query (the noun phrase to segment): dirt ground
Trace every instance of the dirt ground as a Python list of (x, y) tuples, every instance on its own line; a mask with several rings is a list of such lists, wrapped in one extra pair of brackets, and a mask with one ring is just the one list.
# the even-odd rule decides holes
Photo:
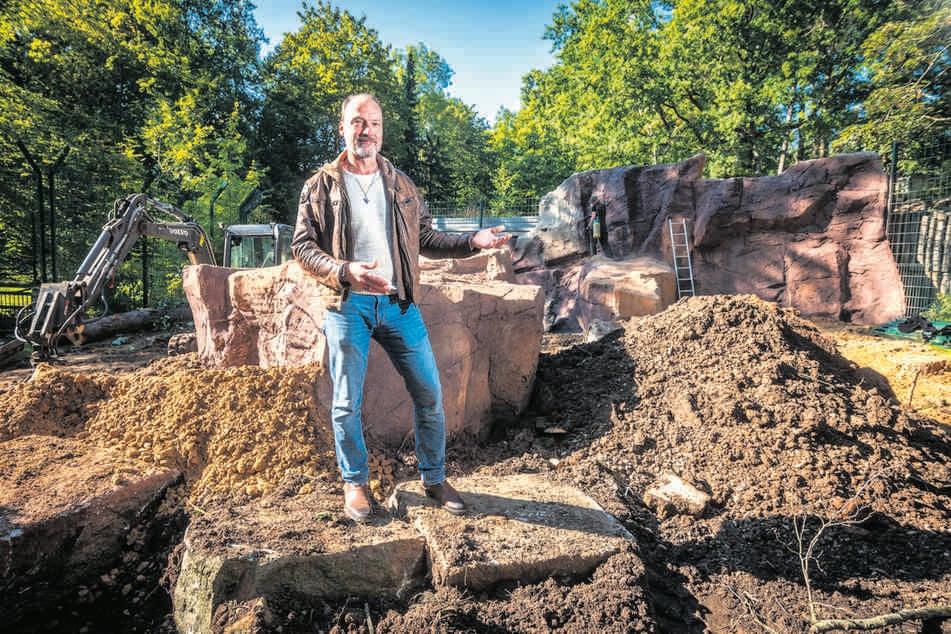
[[(583, 579), (557, 578), (534, 584), (504, 584), (481, 593), (429, 587), (406, 603), (360, 598), (332, 605), (293, 598), (269, 604), (271, 632), (804, 632), (812, 621), (873, 616), (951, 604), (951, 351), (910, 339), (875, 338), (866, 327), (811, 322), (752, 297), (700, 297), (683, 300), (661, 314), (635, 319), (600, 342), (584, 343), (579, 335), (547, 335), (530, 410), (517, 420), (499, 421), (487, 443), (453, 442), (449, 449), (450, 476), (538, 473), (578, 488), (597, 500), (635, 536), (632, 546)], [(229, 505), (280, 505), (282, 500), (308, 495), (323, 512), (299, 521), (330, 521), (340, 530), (350, 525), (336, 510), (340, 501), (329, 430), (318, 414), (310, 386), (316, 368), (206, 370), (190, 355), (165, 358), (165, 334), (151, 333), (76, 350), (54, 366), (14, 369), (0, 375), (0, 441), (53, 435), (121, 452), (124, 460), (182, 469), (186, 482), (167, 504), (168, 527), (210, 521)], [(102, 582), (83, 589), (74, 604), (51, 606), (44, 623), (24, 624), (24, 631), (78, 631), (74, 623), (85, 623), (86, 631), (171, 632), (166, 590), (174, 584), (178, 552), (174, 535), (155, 542), (145, 532), (129, 543), (140, 574), (117, 567)], [(663, 474), (673, 473), (711, 495), (713, 506), (699, 518), (644, 504), (643, 493)], [(375, 449), (373, 478), (381, 498), (395, 481), (415, 477), (412, 451)], [(910, 619), (878, 631), (951, 633), (951, 619)], [(261, 606), (237, 605), (219, 614), (220, 629)], [(36, 443), (34, 464), (22, 467), (21, 482), (43, 467), (43, 442)]]

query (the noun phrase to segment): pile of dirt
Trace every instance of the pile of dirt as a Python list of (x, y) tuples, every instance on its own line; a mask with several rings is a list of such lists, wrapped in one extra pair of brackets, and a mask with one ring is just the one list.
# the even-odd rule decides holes
[[(210, 498), (226, 498), (241, 494), (255, 498), (274, 489), (292, 472), (305, 480), (324, 479), (336, 471), (331, 430), (320, 418), (313, 388), (318, 367), (266, 370), (252, 366), (219, 370), (202, 369), (194, 354), (168, 358), (127, 375), (76, 374), (55, 366), (39, 366), (31, 381), (17, 385), (0, 398), (5, 415), (0, 424), (0, 441), (27, 434), (73, 437), (94, 446), (116, 450), (126, 458), (137, 459), (145, 465), (178, 469), (184, 474), (192, 494)], [(310, 492), (305, 484), (299, 493)]]
[[(631, 320), (620, 334), (597, 343), (569, 345), (541, 356), (534, 413), (536, 429), (563, 429), (568, 433), (540, 436), (525, 429), (511, 431), (500, 445), (510, 456), (464, 454), (465, 468), (499, 474), (521, 471), (545, 471), (590, 493), (637, 537), (638, 553), (646, 564), (652, 617), (661, 631), (801, 631), (810, 615), (864, 617), (908, 608), (951, 604), (951, 435), (948, 428), (901, 406), (884, 386), (841, 355), (813, 324), (791, 312), (752, 297), (701, 297), (685, 299), (661, 314)], [(711, 495), (714, 505), (702, 518), (664, 514), (647, 507), (644, 494), (665, 473), (675, 474)], [(802, 567), (809, 574), (809, 597)]]
[[(499, 475), (523, 472), (542, 473), (584, 490), (636, 536), (632, 551), (616, 555), (585, 579), (552, 579), (536, 584), (506, 584), (478, 594), (436, 587), (404, 604), (359, 600), (338, 605), (289, 603), (273, 613), (280, 631), (392, 632), (429, 631), (565, 632), (696, 631), (803, 631), (810, 618), (870, 615), (951, 603), (951, 435), (946, 427), (899, 404), (884, 381), (844, 358), (810, 321), (751, 296), (686, 298), (661, 314), (629, 320), (623, 330), (592, 344), (573, 336), (549, 336), (540, 359), (532, 408), (521, 420), (504, 422), (487, 443), (455, 442), (449, 447), (451, 474)], [(313, 390), (315, 368), (206, 370), (187, 354), (130, 373), (73, 375), (51, 367), (1, 395), (0, 441), (29, 434), (62, 435), (121, 451), (125, 457), (184, 470), (192, 502), (249, 500), (276, 495), (339, 495), (329, 425), (318, 415)], [(711, 496), (712, 504), (699, 518), (646, 504), (645, 491), (666, 473), (676, 475)], [(403, 448), (375, 461), (394, 479), (414, 477), (412, 449)], [(951, 622), (933, 622), (931, 631), (951, 632)], [(905, 625), (889, 631), (917, 631), (921, 624)]]

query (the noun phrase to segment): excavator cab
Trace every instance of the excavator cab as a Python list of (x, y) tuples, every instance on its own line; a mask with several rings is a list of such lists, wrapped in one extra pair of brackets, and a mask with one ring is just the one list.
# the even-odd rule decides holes
[(235, 268), (258, 268), (279, 265), (292, 259), (291, 244), (293, 229), (290, 225), (275, 223), (257, 224), (233, 225), (226, 227), (224, 239), (223, 266)]

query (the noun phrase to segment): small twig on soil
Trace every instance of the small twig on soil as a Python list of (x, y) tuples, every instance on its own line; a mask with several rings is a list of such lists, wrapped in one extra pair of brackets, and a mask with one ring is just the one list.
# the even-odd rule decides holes
[(365, 602), (364, 606), (368, 629), (370, 634), (375, 634), (375, 631), (371, 616), (369, 607), (368, 602)]
[(725, 585), (726, 589), (743, 605), (746, 611), (756, 624), (760, 626), (764, 631), (773, 634), (777, 634), (777, 631), (767, 625), (760, 616), (760, 612), (756, 600), (749, 592), (743, 591), (742, 596), (738, 590), (728, 585)]
[(923, 620), (933, 618), (946, 618), (951, 617), (951, 606), (936, 606), (924, 608), (901, 610), (896, 612), (863, 619), (832, 619), (816, 621), (812, 625), (809, 631), (813, 633), (825, 632), (836, 630), (852, 631), (877, 629), (911, 620)]
[(907, 405), (910, 409), (912, 407), (913, 399), (918, 380), (921, 373), (921, 368), (917, 369), (913, 378), (909, 393)]
[(207, 515), (207, 511), (199, 507), (188, 499), (186, 499), (186, 504), (202, 515)]

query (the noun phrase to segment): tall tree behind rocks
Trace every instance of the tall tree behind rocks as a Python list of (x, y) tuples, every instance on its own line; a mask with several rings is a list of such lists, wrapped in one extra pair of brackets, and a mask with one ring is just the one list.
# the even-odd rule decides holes
[[(906, 156), (917, 157), (920, 147), (951, 137), (951, 5), (946, 0), (924, 0), (920, 2), (897, 2), (895, 19), (881, 25), (863, 44), (863, 52), (871, 70), (870, 91), (863, 105), (864, 115), (843, 131), (833, 144), (833, 151), (848, 151), (863, 148), (887, 155), (892, 142), (899, 142), (906, 147)], [(914, 170), (916, 165), (904, 165), (903, 170)]]
[(416, 65), (416, 52), (414, 47), (409, 46), (405, 54), (405, 62), (402, 66), (402, 91), (399, 115), (403, 124), (403, 142), (399, 148), (399, 154), (393, 155), (393, 160), (419, 185), (420, 179), (418, 166), (419, 146), (419, 100)]
[[(296, 205), (303, 181), (324, 163), (333, 159), (343, 147), (338, 132), (341, 102), (347, 95), (358, 92), (374, 93), (385, 111), (398, 112), (398, 90), (390, 47), (380, 40), (377, 31), (367, 25), (366, 20), (321, 0), (315, 6), (306, 6), (300, 14), (301, 25), (298, 31), (287, 34), (264, 62), (262, 88), (264, 99), (255, 152), (267, 167), (269, 178), (266, 200), (284, 221), (292, 221), (296, 216)], [(394, 139), (401, 139), (398, 131), (387, 126), (384, 141), (384, 153)]]
[(417, 179), (417, 183), (430, 201), (451, 201), (459, 203), (488, 196), (491, 189), (491, 175), (493, 163), (488, 152), (488, 123), (470, 106), (449, 94), (454, 71), (438, 53), (421, 43), (407, 49), (407, 62), (409, 53), (413, 52), (417, 94), (415, 118), (412, 122), (416, 127), (414, 156), (402, 167)]
[[(903, 0), (832, 0), (828, 2), (774, 2), (770, 0), (681, 0), (662, 2), (619, 0), (580, 0), (560, 7), (544, 36), (552, 42), (556, 65), (524, 76), (522, 110), (495, 127), (492, 145), (501, 152), (497, 186), (546, 192), (572, 172), (628, 164), (650, 165), (677, 162), (701, 151), (708, 156), (707, 172), (710, 177), (758, 176), (781, 172), (793, 162), (828, 156), (834, 149), (873, 150), (871, 130), (893, 135), (903, 130), (934, 131), (950, 129), (942, 90), (948, 57), (946, 4), (936, 0), (914, 3)], [(532, 183), (518, 169), (532, 153), (568, 160), (569, 168), (557, 176), (537, 170)], [(844, 130), (853, 131), (848, 147), (837, 141)], [(910, 110), (898, 115), (904, 103)]]

